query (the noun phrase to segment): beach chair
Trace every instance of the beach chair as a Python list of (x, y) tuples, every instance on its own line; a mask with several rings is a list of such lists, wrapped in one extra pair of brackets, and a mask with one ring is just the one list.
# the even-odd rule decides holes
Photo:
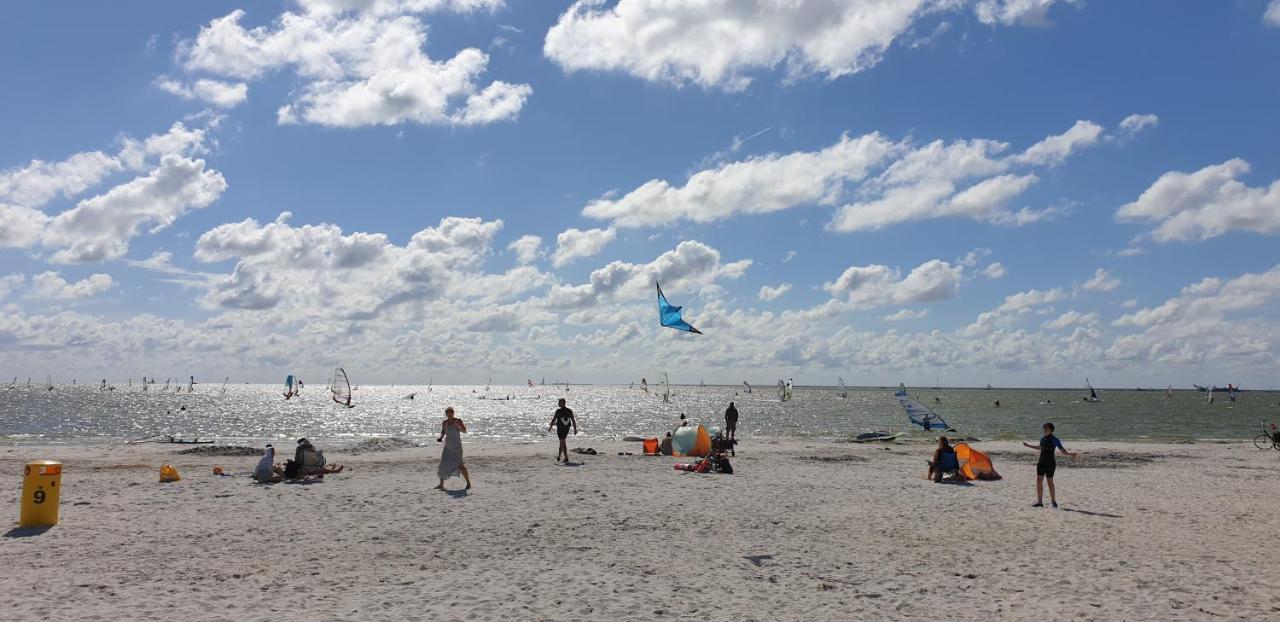
[(657, 456), (660, 452), (660, 443), (658, 438), (645, 438), (643, 441), (643, 455), (648, 456)]
[(295, 480), (300, 480), (308, 478), (314, 478), (319, 479), (323, 478), (326, 461), (322, 451), (315, 449), (310, 450), (305, 450), (302, 455), (302, 460)]
[(942, 453), (939, 459), (939, 464), (934, 467), (934, 483), (940, 483), (945, 480), (960, 481), (964, 481), (964, 478), (960, 471), (960, 465), (957, 456), (955, 452)]

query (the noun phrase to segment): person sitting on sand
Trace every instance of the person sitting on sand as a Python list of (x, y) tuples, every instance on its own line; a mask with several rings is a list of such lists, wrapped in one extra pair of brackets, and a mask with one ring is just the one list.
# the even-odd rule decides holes
[(673, 455), (672, 438), (671, 432), (667, 432), (660, 444), (660, 449), (659, 451), (660, 455), (669, 456)]
[(274, 464), (275, 451), (273, 445), (267, 443), (264, 455), (257, 465), (252, 476), (255, 481), (259, 483), (279, 483), (283, 478), (283, 474), (280, 468)]
[[(295, 479), (299, 474), (308, 475), (317, 475), (323, 478), (323, 475), (339, 473), (345, 468), (341, 465), (327, 466), (322, 467), (318, 472), (312, 473), (301, 473), (302, 466), (305, 464), (304, 457), (307, 452), (317, 451), (313, 444), (306, 437), (298, 439), (293, 462), (296, 465), (294, 475), (289, 479)], [(285, 475), (288, 476), (288, 465), (286, 465), (286, 471)]]
[(926, 479), (935, 479), (935, 475), (941, 476), (943, 474), (936, 471), (942, 463), (945, 454), (952, 454), (952, 463), (955, 463), (955, 449), (950, 445), (947, 436), (940, 436), (932, 460), (928, 461), (928, 471)]
[(1024, 446), (1040, 453), (1036, 469), (1037, 476), (1036, 483), (1037, 502), (1031, 507), (1043, 507), (1043, 487), (1044, 481), (1047, 477), (1052, 507), (1057, 508), (1054, 475), (1056, 468), (1055, 449), (1075, 460), (1079, 454), (1065, 450), (1060, 440), (1054, 434), (1055, 428), (1053, 423), (1047, 422), (1041, 427), (1044, 433), (1038, 446), (1023, 442)]

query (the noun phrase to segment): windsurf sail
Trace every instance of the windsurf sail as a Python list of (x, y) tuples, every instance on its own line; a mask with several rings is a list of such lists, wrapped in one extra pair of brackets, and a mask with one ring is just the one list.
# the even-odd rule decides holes
[(161, 391), (167, 391), (169, 387), (171, 379), (171, 377), (168, 377), (164, 386)]
[[(54, 389), (54, 385), (52, 381), (51, 376), (47, 376), (46, 383), (46, 387), (47, 391), (51, 391)], [(1233, 400), (1234, 402), (1234, 398), (1232, 398)]]
[(668, 302), (659, 285), (656, 285), (657, 291), (659, 317), (661, 326), (667, 327), (687, 332), (698, 334), (702, 334), (702, 332), (692, 326), (682, 318), (681, 311), (682, 307), (672, 305)]
[(662, 396), (664, 403), (670, 401), (670, 390), (667, 372), (662, 372), (660, 375), (660, 383), (663, 389)]
[(285, 383), (285, 390), (283, 394), (285, 399), (288, 400), (297, 394), (295, 390), (295, 377), (290, 373), (286, 378)]
[(190, 376), (189, 383), (187, 388), (189, 393), (192, 393), (194, 388), (195, 383), (194, 380), (194, 376)]
[(224, 382), (220, 389), (220, 394), (225, 394), (227, 385), (229, 381), (229, 376), (224, 379)]
[(1088, 378), (1086, 378), (1086, 385), (1089, 390), (1090, 394), (1086, 401), (1099, 402), (1101, 401), (1097, 394), (1095, 389), (1092, 386)]
[(1207, 403), (1211, 404), (1214, 403), (1214, 394), (1213, 396), (1214, 391), (1213, 387), (1210, 387), (1206, 395), (1207, 399)]
[(784, 380), (780, 379), (777, 382), (777, 396), (780, 401), (786, 401), (786, 385)]
[(839, 395), (841, 399), (847, 399), (848, 397), (847, 386), (846, 388), (845, 382), (842, 377), (838, 377)]
[(1165, 393), (1166, 397), (1170, 398), (1174, 395), (1171, 383), (1167, 388)]
[(429, 377), (428, 387), (427, 388), (427, 392), (430, 393), (433, 391), (433, 378)]
[(330, 387), (333, 401), (348, 408), (352, 407), (351, 401), (352, 397), (351, 393), (352, 391), (350, 382), (343, 368), (340, 367), (335, 369), (333, 379)]
[(752, 392), (752, 387), (744, 379), (743, 384), (744, 386), (747, 394), (751, 394)]
[(893, 394), (905, 411), (911, 423), (928, 431), (935, 430), (950, 430), (951, 428), (943, 418), (935, 412), (908, 395), (904, 384), (900, 383), (899, 390)]
[(784, 389), (784, 396), (786, 401), (789, 401), (793, 399), (793, 389), (794, 387), (792, 379), (788, 379), (785, 384)]
[(647, 394), (649, 393), (649, 389), (647, 380), (643, 377), (640, 383), (640, 387), (643, 392)]

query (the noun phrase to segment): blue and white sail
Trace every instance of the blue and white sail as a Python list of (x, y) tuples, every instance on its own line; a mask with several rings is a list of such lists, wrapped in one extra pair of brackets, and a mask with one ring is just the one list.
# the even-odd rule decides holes
[(697, 334), (702, 334), (702, 332), (692, 326), (682, 318), (681, 311), (682, 307), (672, 305), (668, 302), (659, 285), (656, 284), (660, 325), (666, 327)]
[(904, 384), (900, 383), (899, 390), (893, 394), (905, 411), (911, 423), (921, 427), (925, 430), (950, 430), (951, 426), (938, 414), (908, 395)]

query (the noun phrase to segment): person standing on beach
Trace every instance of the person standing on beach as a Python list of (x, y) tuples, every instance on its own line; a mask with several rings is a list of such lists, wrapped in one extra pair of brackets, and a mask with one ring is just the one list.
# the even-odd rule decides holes
[(566, 401), (563, 397), (558, 400), (558, 406), (548, 427), (548, 432), (555, 426), (559, 440), (559, 447), (556, 459), (557, 463), (561, 462), (561, 457), (563, 454), (563, 461), (567, 463), (569, 460), (566, 440), (571, 426), (575, 436), (578, 432), (575, 417), (572, 410), (566, 407)]
[(726, 435), (728, 440), (732, 441), (736, 440), (736, 428), (739, 417), (739, 414), (735, 406), (734, 402), (730, 401), (724, 415), (726, 427)]
[(438, 475), (440, 482), (436, 489), (444, 491), (445, 481), (455, 474), (460, 472), (466, 483), (465, 490), (469, 490), (471, 486), (468, 469), (463, 460), (463, 451), (460, 434), (466, 432), (467, 428), (462, 420), (456, 417), (453, 407), (447, 407), (445, 411), (446, 418), (442, 423), (441, 433), (436, 442), (445, 442), (438, 471)]
[(1040, 452), (1036, 470), (1037, 475), (1036, 484), (1037, 502), (1031, 507), (1043, 507), (1043, 492), (1044, 480), (1047, 478), (1052, 507), (1057, 508), (1054, 475), (1056, 469), (1055, 448), (1074, 460), (1078, 457), (1078, 453), (1066, 451), (1060, 440), (1054, 434), (1055, 429), (1054, 424), (1047, 422), (1042, 427), (1044, 434), (1041, 439), (1038, 446), (1023, 442), (1024, 446)]

